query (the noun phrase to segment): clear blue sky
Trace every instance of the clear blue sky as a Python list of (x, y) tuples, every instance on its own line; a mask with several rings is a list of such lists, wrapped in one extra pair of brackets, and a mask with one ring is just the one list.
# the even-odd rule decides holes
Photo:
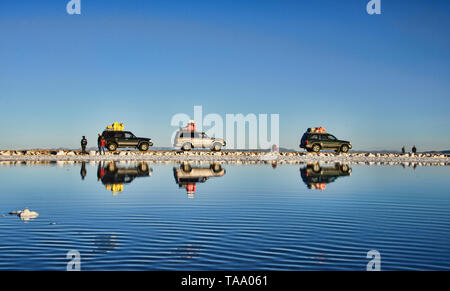
[(78, 147), (81, 135), (87, 135), (91, 146), (95, 145), (96, 134), (113, 121), (123, 121), (136, 135), (152, 137), (156, 145), (168, 146), (173, 128), (169, 124), (173, 114), (182, 112), (193, 115), (193, 105), (203, 105), (204, 114), (211, 113), (280, 113), (280, 146), (298, 149), (298, 140), (306, 127), (322, 125), (338, 137), (351, 140), (355, 149), (398, 149), (403, 145), (417, 145), (419, 150), (450, 149), (450, 1), (423, 0), (419, 1), (382, 0), (382, 15), (368, 16), (365, 7), (369, 0), (323, 1), (208, 0), (148, 1), (82, 0), (82, 15), (67, 15), (65, 7), (68, 0), (47, 1), (26, 0), (12, 1), (0, 0), (0, 148)]

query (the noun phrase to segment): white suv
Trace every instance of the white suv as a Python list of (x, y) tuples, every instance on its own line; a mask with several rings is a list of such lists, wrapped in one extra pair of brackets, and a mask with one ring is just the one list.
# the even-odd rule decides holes
[(174, 147), (180, 148), (184, 151), (188, 151), (194, 148), (209, 148), (213, 151), (219, 151), (227, 144), (223, 139), (211, 138), (207, 136), (204, 132), (199, 132), (183, 130), (179, 130), (175, 136)]

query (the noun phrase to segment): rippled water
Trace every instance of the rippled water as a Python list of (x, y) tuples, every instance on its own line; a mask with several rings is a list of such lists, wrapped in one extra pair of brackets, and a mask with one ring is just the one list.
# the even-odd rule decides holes
[[(381, 270), (450, 270), (450, 172), (448, 167), (433, 167), (403, 168), (399, 166), (351, 166), (347, 169), (331, 165), (319, 167), (283, 165), (273, 168), (268, 165), (224, 165), (215, 169), (202, 165), (115, 164), (55, 165), (0, 166), (0, 215), (5, 214), (0, 219), (0, 270), (65, 270), (68, 260), (65, 256), (69, 250), (78, 250), (81, 255), (81, 270), (354, 270), (365, 270), (369, 260), (365, 256), (370, 249), (381, 252)], [(26, 221), (7, 213), (26, 208), (39, 213), (37, 218)]]

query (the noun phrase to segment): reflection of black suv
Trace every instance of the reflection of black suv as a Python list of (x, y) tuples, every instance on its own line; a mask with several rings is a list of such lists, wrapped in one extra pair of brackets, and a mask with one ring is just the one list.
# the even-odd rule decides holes
[(333, 149), (337, 152), (343, 152), (345, 153), (352, 148), (351, 142), (337, 139), (335, 136), (327, 133), (323, 133), (305, 132), (302, 137), (300, 147), (305, 149), (309, 152), (318, 152), (323, 149)]
[(122, 148), (133, 147), (137, 148), (142, 151), (148, 151), (149, 147), (153, 145), (153, 143), (150, 138), (137, 137), (132, 133), (128, 131), (111, 131), (105, 130), (102, 134), (106, 141), (106, 146), (110, 151), (114, 151), (118, 148)]
[(106, 166), (102, 163), (99, 164), (98, 169), (97, 175), (104, 185), (125, 184), (131, 183), (136, 177), (147, 177), (151, 175), (152, 169), (148, 167), (148, 163), (140, 163), (136, 165), (130, 166), (129, 165), (125, 166), (120, 165), (114, 162), (109, 162)]
[(318, 163), (313, 164), (309, 164), (305, 167), (301, 168), (300, 171), (301, 177), (303, 181), (308, 187), (310, 189), (317, 189), (324, 190), (327, 184), (334, 182), (338, 178), (344, 176), (351, 176), (352, 169), (345, 164), (340, 164), (338, 163), (333, 166), (326, 167), (322, 166)]

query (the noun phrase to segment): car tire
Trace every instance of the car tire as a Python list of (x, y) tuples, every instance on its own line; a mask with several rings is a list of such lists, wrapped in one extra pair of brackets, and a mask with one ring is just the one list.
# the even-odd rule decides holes
[(148, 164), (144, 163), (141, 163), (139, 166), (139, 170), (144, 173), (148, 171)]
[(346, 153), (350, 150), (349, 149), (348, 145), (345, 145), (345, 144), (341, 146), (340, 151), (344, 153)]
[(312, 147), (312, 151), (318, 153), (316, 152), (320, 152), (321, 148), (322, 147), (318, 144), (314, 144)]
[(316, 163), (317, 164), (314, 164), (312, 169), (314, 170), (312, 171), (317, 173), (321, 171), (321, 169), (320, 164)]
[(214, 143), (211, 149), (213, 151), (220, 151), (222, 147), (222, 144), (218, 143)]
[(211, 166), (211, 167), (214, 173), (219, 173), (222, 169), (221, 165), (216, 163), (212, 165)]
[(349, 169), (348, 165), (344, 164), (345, 165), (341, 165), (341, 171), (345, 173), (349, 171)]
[(182, 166), (182, 170), (187, 173), (191, 172), (192, 170), (192, 168), (189, 163), (183, 163)]
[(113, 151), (117, 150), (117, 144), (113, 143), (109, 143), (107, 147), (109, 151)]
[(182, 145), (181, 149), (184, 151), (190, 151), (192, 149), (192, 145), (190, 143), (186, 143)]
[(147, 151), (149, 148), (149, 144), (144, 142), (145, 143), (141, 143), (138, 148), (139, 148), (140, 151)]

